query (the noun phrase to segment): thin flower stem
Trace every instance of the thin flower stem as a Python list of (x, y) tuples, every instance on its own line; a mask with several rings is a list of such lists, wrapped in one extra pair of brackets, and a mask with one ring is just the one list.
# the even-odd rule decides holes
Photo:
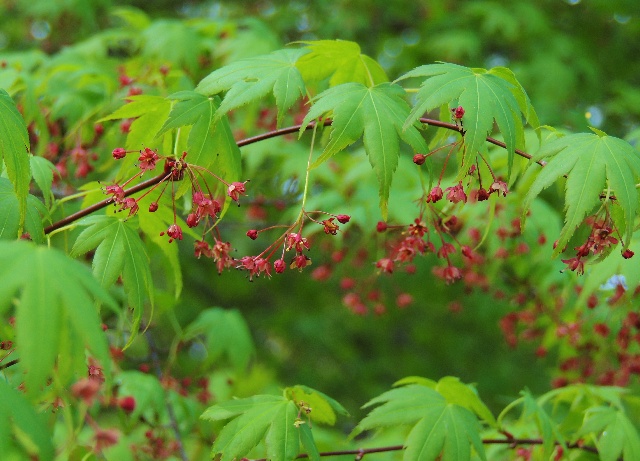
[(300, 218), (303, 214), (308, 192), (311, 162), (313, 154), (314, 148), (317, 129), (317, 125), (315, 123), (312, 131), (312, 137), (310, 145), (309, 154), (306, 171), (304, 188), (301, 207), (301, 213)]

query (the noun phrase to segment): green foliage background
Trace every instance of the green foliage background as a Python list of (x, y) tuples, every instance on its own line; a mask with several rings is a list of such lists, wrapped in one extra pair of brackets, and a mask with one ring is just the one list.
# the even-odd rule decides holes
[[(112, 0), (70, 0), (63, 2), (17, 0), (0, 3), (0, 59), (10, 62), (16, 52), (37, 46), (51, 54), (73, 44), (88, 56), (101, 48), (94, 41), (115, 36), (110, 52), (125, 54), (142, 47), (144, 56), (181, 63), (188, 71), (171, 83), (176, 91), (190, 89), (210, 71), (197, 62), (200, 49), (210, 50), (217, 66), (279, 49), (289, 42), (322, 39), (343, 39), (358, 42), (364, 53), (376, 58), (391, 80), (422, 63), (445, 61), (472, 67), (508, 66), (526, 89), (542, 123), (574, 131), (586, 131), (589, 124), (616, 136), (640, 140), (640, 8), (635, 0), (566, 2), (558, 0), (489, 1), (433, 0), (422, 2), (355, 0), (302, 2), (298, 1), (186, 2), (120, 2)], [(378, 277), (373, 283), (387, 295), (387, 314), (356, 316), (343, 306), (339, 274), (327, 281), (317, 281), (291, 270), (281, 276), (249, 282), (243, 272), (218, 274), (210, 261), (193, 259), (191, 242), (178, 245), (183, 277), (179, 281), (170, 265), (151, 264), (155, 287), (143, 286), (141, 290), (155, 290), (157, 309), (153, 320), (158, 344), (169, 345), (173, 338), (175, 321), (187, 326), (208, 306), (236, 307), (246, 319), (256, 344), (256, 367), (240, 391), (246, 394), (281, 383), (310, 383), (352, 410), (353, 422), (362, 416), (357, 409), (365, 400), (384, 391), (401, 376), (458, 376), (464, 382), (475, 382), (491, 409), (500, 408), (526, 386), (535, 394), (547, 389), (554, 374), (558, 350), (543, 359), (536, 357), (533, 345), (510, 349), (499, 327), (500, 318), (515, 308), (509, 299), (499, 300), (490, 293), (465, 294), (461, 285), (446, 286), (431, 275), (432, 260), (419, 261), (415, 274), (394, 274), (393, 278)], [(351, 254), (364, 247), (370, 256), (360, 270), (372, 274), (374, 261), (383, 255), (376, 241), (365, 236), (379, 219), (377, 185), (363, 156), (344, 159), (344, 170), (350, 170), (365, 192), (346, 203), (331, 195), (328, 184), (343, 192), (347, 187), (340, 174), (324, 171), (318, 173), (322, 181), (317, 191), (318, 208), (353, 214), (350, 234), (339, 245)], [(283, 180), (291, 172), (305, 170), (305, 152), (293, 143), (278, 139), (244, 149), (242, 178), (252, 178), (253, 194), (283, 189), (295, 199), (299, 185)], [(408, 223), (413, 214), (412, 180), (400, 178), (410, 159), (403, 158), (389, 202), (390, 218)], [(561, 227), (562, 202), (552, 190), (544, 193), (547, 214), (532, 226), (556, 237)], [(496, 288), (513, 285), (508, 273), (515, 272), (523, 279), (534, 274), (526, 258), (488, 269)], [(110, 82), (91, 81), (77, 97), (88, 106), (115, 93), (116, 74)], [(201, 365), (187, 351), (181, 351), (174, 370), (177, 377), (187, 377)], [(243, 210), (228, 210), (229, 224), (220, 224), (226, 233), (243, 238)], [(82, 126), (82, 111), (59, 99), (51, 110)], [(255, 135), (255, 118), (249, 110), (240, 113), (234, 127)], [(74, 81), (62, 77), (45, 83), (62, 95)], [(150, 25), (132, 9), (123, 9), (116, 15), (105, 14), (114, 8), (133, 6), (144, 10), (153, 21)], [(395, 307), (394, 298), (406, 291), (415, 298), (411, 307)], [(238, 254), (250, 254), (261, 247), (246, 239), (239, 242)], [(556, 261), (541, 268), (556, 274), (562, 266)], [(313, 258), (313, 268), (331, 260), (320, 254)], [(151, 245), (149, 259), (155, 262), (162, 249)], [(131, 353), (144, 355), (144, 345), (133, 343)], [(123, 28), (117, 32), (99, 32), (114, 23)], [(67, 247), (66, 237), (56, 236), (53, 244)], [(212, 32), (200, 23), (204, 17), (213, 21)], [(84, 71), (103, 63), (89, 58)], [(159, 18), (177, 16), (187, 18), (187, 23)], [(51, 65), (66, 65), (64, 52)], [(462, 303), (460, 313), (449, 308), (454, 301)], [(476, 217), (470, 210), (463, 218), (471, 223)], [(530, 244), (535, 244), (535, 235), (527, 235)], [(87, 244), (79, 254), (95, 248)], [(159, 112), (169, 110), (158, 102)], [(75, 229), (71, 243), (82, 229)], [(42, 58), (34, 51), (34, 63)]]

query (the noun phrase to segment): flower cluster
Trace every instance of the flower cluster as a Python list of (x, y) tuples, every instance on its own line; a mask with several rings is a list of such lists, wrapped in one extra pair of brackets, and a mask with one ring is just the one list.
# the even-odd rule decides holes
[[(173, 210), (173, 222), (160, 235), (168, 235), (170, 244), (175, 240), (183, 240), (183, 230), (178, 221), (176, 209), (176, 190), (174, 183), (188, 178), (191, 183), (191, 210), (186, 217), (186, 225), (191, 228), (198, 226), (203, 222), (206, 224), (202, 239), (195, 244), (196, 257), (205, 256), (213, 258), (219, 271), (233, 265), (233, 259), (228, 255), (229, 248), (215, 235), (212, 247), (204, 239), (206, 233), (216, 229), (215, 223), (222, 209), (221, 198), (216, 198), (204, 176), (208, 175), (224, 185), (227, 191), (226, 195), (232, 200), (238, 202), (240, 197), (246, 193), (245, 182), (234, 182), (228, 183), (214, 173), (200, 166), (186, 163), (187, 152), (183, 152), (182, 157), (163, 157), (152, 149), (147, 147), (138, 151), (128, 151), (123, 148), (117, 148), (112, 151), (113, 159), (120, 160), (134, 152), (137, 156), (139, 172), (122, 184), (113, 184), (105, 187), (105, 193), (111, 196), (111, 201), (119, 207), (118, 211), (129, 210), (128, 218), (139, 212), (139, 202), (163, 184), (158, 197), (147, 207), (150, 213), (158, 212), (160, 199), (171, 184), (171, 202)], [(163, 172), (153, 180), (153, 186), (138, 198), (129, 197), (125, 187), (135, 179), (141, 177), (145, 172), (155, 170), (161, 161), (164, 161)]]
[[(584, 274), (585, 264), (587, 258), (591, 255), (599, 256), (606, 252), (619, 243), (619, 238), (615, 237), (614, 234), (620, 235), (608, 213), (604, 219), (600, 219), (596, 216), (590, 216), (585, 219), (585, 224), (591, 228), (590, 234), (584, 243), (574, 248), (576, 252), (576, 256), (561, 261), (568, 266), (563, 270), (569, 270), (574, 271), (580, 275)], [(625, 249), (622, 253), (623, 258), (627, 259), (631, 258), (635, 253), (629, 249)]]

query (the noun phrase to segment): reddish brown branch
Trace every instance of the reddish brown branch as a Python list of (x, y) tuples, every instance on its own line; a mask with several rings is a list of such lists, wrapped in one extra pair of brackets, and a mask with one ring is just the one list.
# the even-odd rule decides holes
[[(404, 445), (395, 445), (391, 446), (370, 448), (366, 448), (325, 452), (320, 452), (319, 456), (323, 457), (334, 456), (346, 456), (351, 455), (356, 457), (356, 461), (360, 461), (365, 455), (369, 454), (396, 451), (400, 451), (404, 449)], [(541, 439), (521, 438), (506, 438), (502, 439), (483, 439), (482, 443), (487, 445), (496, 444), (507, 445), (514, 447), (521, 445), (541, 445), (545, 442)], [(595, 447), (585, 446), (575, 443), (565, 445), (569, 449), (580, 449), (591, 453), (598, 454), (598, 450)], [(301, 453), (295, 459), (304, 459), (310, 456), (306, 453)], [(267, 461), (266, 458), (253, 460), (256, 461)]]
[[(45, 235), (54, 231), (105, 207), (113, 203), (113, 198), (110, 197), (70, 215), (60, 220), (45, 228), (44, 231)], [(160, 182), (166, 177), (166, 173), (161, 174), (148, 180), (142, 182), (128, 189), (126, 189), (124, 195), (128, 196), (146, 189)]]
[[(296, 133), (302, 128), (302, 124), (300, 124), (275, 130), (258, 135), (248, 138), (237, 141), (238, 147), (241, 147), (268, 139), (277, 137), (288, 134)], [(331, 119), (325, 119), (321, 124), (325, 126), (329, 126), (333, 124)], [(312, 122), (305, 127), (305, 131), (311, 129), (315, 126), (315, 122)]]
[[(45, 235), (48, 234), (107, 206), (113, 202), (113, 198), (108, 198), (70, 215), (52, 224), (44, 229)], [(303, 124), (299, 124), (272, 131), (237, 141), (238, 148), (268, 139), (298, 132), (302, 128)], [(133, 186), (125, 191), (125, 197), (153, 186), (160, 182), (167, 176), (164, 172), (162, 174)], [(458, 132), (464, 134), (462, 127), (455, 124), (427, 118), (420, 118), (421, 123)], [(506, 144), (491, 137), (486, 137), (487, 142), (491, 143), (500, 147), (506, 148)], [(531, 155), (516, 148), (515, 153), (527, 159), (531, 159)], [(324, 126), (331, 126), (333, 121), (330, 119), (325, 119), (320, 123)], [(313, 121), (304, 128), (306, 130), (312, 129), (315, 125)], [(545, 162), (537, 162), (543, 167)]]

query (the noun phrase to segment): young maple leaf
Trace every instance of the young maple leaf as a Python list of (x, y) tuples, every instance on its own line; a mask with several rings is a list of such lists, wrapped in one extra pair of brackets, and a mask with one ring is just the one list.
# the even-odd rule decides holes
[(313, 98), (314, 103), (302, 123), (300, 132), (303, 133), (310, 121), (332, 111), (333, 122), (329, 141), (320, 157), (315, 161), (311, 168), (316, 167), (338, 152), (355, 142), (362, 136), (369, 161), (376, 173), (379, 183), (380, 207), (385, 220), (387, 213), (387, 206), (392, 176), (398, 164), (399, 148), (399, 137), (417, 151), (428, 151), (426, 144), (418, 129), (413, 125), (402, 129), (409, 112), (409, 106), (404, 99), (405, 91), (397, 85), (389, 83), (383, 83), (369, 88), (360, 83), (347, 83), (330, 88)]
[(302, 77), (295, 64), (298, 58), (309, 51), (303, 49), (285, 49), (275, 51), (269, 54), (242, 60), (229, 64), (211, 73), (198, 84), (196, 91), (207, 96), (216, 94), (226, 91), (226, 95), (214, 116), (219, 117), (231, 110), (267, 95), (272, 91), (278, 108), (277, 121), (279, 125), (286, 112), (299, 98), (305, 94), (305, 85)]
[(490, 70), (469, 68), (450, 63), (438, 63), (418, 67), (400, 77), (397, 81), (414, 77), (426, 77), (417, 94), (417, 102), (404, 124), (405, 129), (413, 123), (426, 112), (446, 104), (464, 108), (462, 119), (465, 132), (464, 138), (465, 152), (461, 162), (460, 179), (474, 162), (478, 151), (486, 152), (486, 138), (493, 129), (495, 120), (507, 146), (509, 175), (510, 176), (516, 148), (524, 145), (524, 130), (522, 120), (522, 115), (533, 128), (537, 128), (539, 124), (536, 114), (525, 91), (510, 70), (502, 67), (497, 67)]
[(544, 189), (563, 176), (567, 175), (565, 199), (565, 224), (560, 234), (554, 255), (559, 254), (569, 241), (575, 230), (582, 222), (587, 214), (600, 202), (603, 191), (608, 189), (607, 196), (615, 196), (615, 202), (621, 207), (623, 214), (620, 230), (624, 232), (627, 247), (631, 236), (639, 198), (635, 185), (640, 177), (640, 155), (630, 144), (623, 140), (607, 135), (601, 131), (592, 128), (595, 134), (583, 133), (563, 136), (544, 145), (532, 158), (530, 163), (545, 159), (547, 164), (538, 174), (530, 188), (524, 203), (526, 210), (536, 196)]
[(310, 52), (304, 55), (297, 61), (296, 66), (300, 71), (305, 81), (321, 81), (328, 78), (330, 86), (336, 86), (343, 83), (356, 82), (369, 86), (388, 81), (386, 74), (378, 62), (368, 56), (361, 53), (360, 47), (356, 42), (341, 40), (320, 40), (316, 41), (302, 41)]

